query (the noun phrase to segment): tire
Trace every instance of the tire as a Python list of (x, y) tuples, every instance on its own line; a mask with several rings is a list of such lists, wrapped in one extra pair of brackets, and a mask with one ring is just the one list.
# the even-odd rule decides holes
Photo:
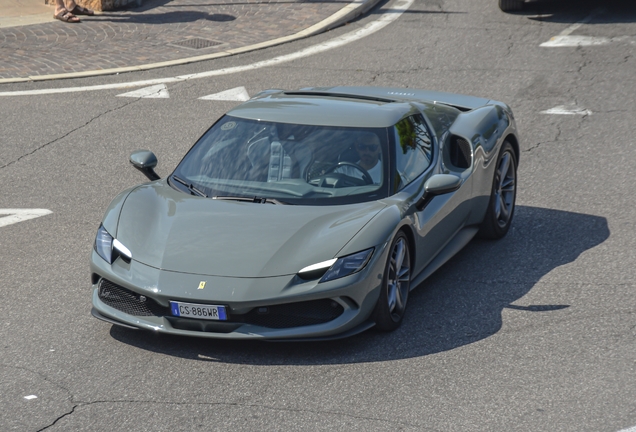
[(408, 239), (404, 233), (400, 231), (393, 240), (385, 268), (380, 295), (373, 314), (373, 318), (376, 324), (376, 328), (381, 331), (393, 331), (399, 327), (405, 314), (410, 288), (411, 264)]
[(482, 238), (493, 239), (500, 239), (506, 235), (510, 227), (514, 214), (517, 184), (517, 165), (515, 153), (510, 143), (506, 141), (503, 144), (498, 157), (487, 212), (480, 228), (479, 235)]
[(524, 1), (522, 0), (499, 0), (499, 7), (502, 11), (506, 12), (517, 11), (522, 10)]

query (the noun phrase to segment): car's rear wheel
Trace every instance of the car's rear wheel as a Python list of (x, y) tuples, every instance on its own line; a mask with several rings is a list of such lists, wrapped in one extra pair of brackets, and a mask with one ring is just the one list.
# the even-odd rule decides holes
[(524, 1), (522, 0), (499, 0), (499, 6), (502, 11), (507, 12), (514, 11), (518, 11), (522, 9)]
[(377, 328), (382, 331), (392, 331), (399, 327), (403, 319), (406, 308), (410, 288), (411, 266), (408, 240), (405, 234), (400, 231), (393, 240), (386, 265), (379, 299), (375, 309), (373, 317)]
[(485, 217), (480, 229), (479, 234), (481, 238), (498, 239), (504, 237), (509, 229), (513, 218), (515, 206), (517, 182), (516, 174), (517, 164), (514, 150), (509, 142), (505, 141), (499, 153), (495, 174), (493, 181), (490, 199)]

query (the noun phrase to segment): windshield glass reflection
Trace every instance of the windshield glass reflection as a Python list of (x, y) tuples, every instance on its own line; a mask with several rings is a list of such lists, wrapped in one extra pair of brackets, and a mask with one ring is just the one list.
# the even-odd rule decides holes
[(276, 199), (289, 204), (342, 204), (380, 199), (386, 195), (388, 132), (386, 128), (351, 128), (277, 123), (243, 119), (226, 115), (212, 127), (195, 145), (179, 165), (173, 175), (184, 181), (170, 181), (174, 186), (187, 193), (200, 190), (208, 197), (254, 197)]

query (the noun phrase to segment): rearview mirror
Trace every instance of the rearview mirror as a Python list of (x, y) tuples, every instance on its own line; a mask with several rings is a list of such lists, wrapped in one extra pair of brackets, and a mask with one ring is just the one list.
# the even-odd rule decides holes
[(154, 170), (158, 162), (156, 157), (154, 153), (148, 150), (137, 150), (130, 155), (130, 163), (137, 169), (143, 173), (146, 177), (152, 181), (161, 179)]

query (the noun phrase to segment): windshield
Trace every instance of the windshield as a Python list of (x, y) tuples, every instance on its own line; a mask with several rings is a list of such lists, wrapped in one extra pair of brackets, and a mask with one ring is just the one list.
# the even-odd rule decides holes
[(388, 128), (349, 128), (278, 123), (243, 119), (226, 115), (201, 137), (177, 167), (170, 180), (172, 186), (187, 193), (203, 192), (204, 196), (212, 198), (254, 198), (257, 203), (269, 199), (288, 204), (320, 205), (353, 203), (380, 199), (387, 196), (387, 142)]

